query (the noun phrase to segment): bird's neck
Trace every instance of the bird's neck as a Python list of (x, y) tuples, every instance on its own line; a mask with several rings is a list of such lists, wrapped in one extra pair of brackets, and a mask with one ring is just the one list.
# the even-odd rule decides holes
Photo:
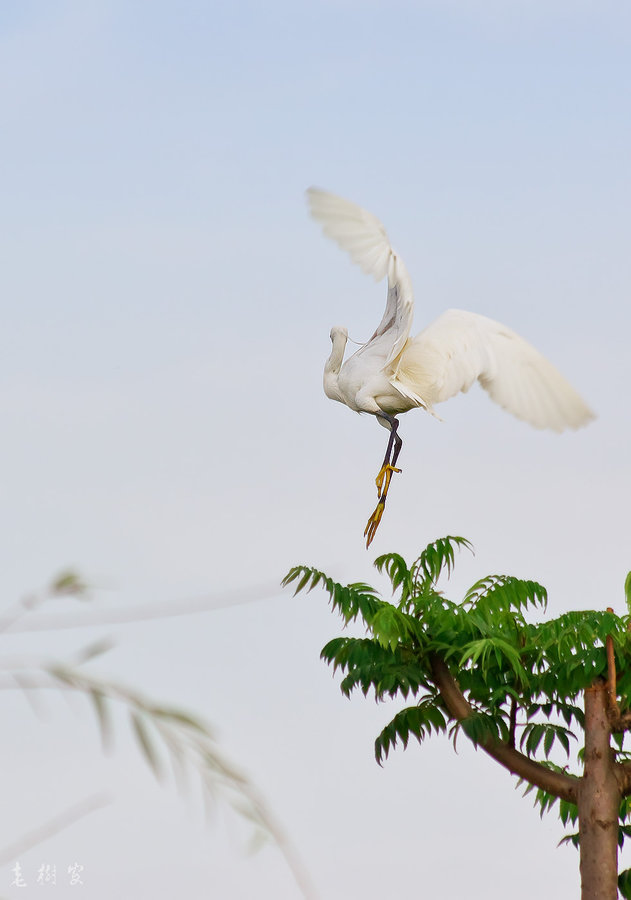
[(342, 332), (335, 332), (332, 338), (332, 350), (330, 355), (325, 364), (323, 381), (325, 394), (331, 399), (337, 400), (342, 402), (338, 386), (338, 378), (344, 356), (347, 340), (347, 336)]
[(334, 331), (332, 337), (332, 349), (329, 357), (325, 364), (325, 373), (328, 372), (338, 375), (341, 368), (347, 342), (347, 336), (344, 331)]

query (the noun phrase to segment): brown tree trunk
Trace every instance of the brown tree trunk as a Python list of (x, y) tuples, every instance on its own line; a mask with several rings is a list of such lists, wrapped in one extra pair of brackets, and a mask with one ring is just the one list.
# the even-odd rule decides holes
[(578, 805), (580, 848), (581, 900), (617, 900), (617, 860), (618, 814), (621, 797), (621, 788), (616, 777), (614, 758), (610, 743), (610, 729), (607, 713), (607, 684), (603, 681), (598, 681), (585, 691), (585, 749), (584, 772), (578, 791)]

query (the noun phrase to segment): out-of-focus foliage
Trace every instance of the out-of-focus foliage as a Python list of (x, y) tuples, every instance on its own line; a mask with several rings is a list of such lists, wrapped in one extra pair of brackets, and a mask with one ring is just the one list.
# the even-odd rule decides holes
[[(283, 854), (305, 896), (311, 895), (307, 877), (290, 844), (253, 784), (221, 751), (210, 727), (198, 716), (185, 710), (150, 699), (131, 687), (94, 673), (86, 665), (113, 647), (111, 639), (101, 638), (79, 649), (70, 661), (52, 663), (46, 660), (12, 658), (2, 666), (1, 688), (20, 688), (30, 700), (39, 690), (71, 691), (85, 696), (94, 710), (104, 749), (112, 745), (117, 718), (112, 714), (115, 706), (127, 710), (131, 731), (146, 762), (160, 782), (170, 773), (181, 790), (193, 787), (195, 795), (203, 799), (208, 813), (217, 801), (227, 801), (253, 828), (251, 844), (253, 848), (271, 839)], [(55, 597), (84, 601), (93, 598), (88, 583), (75, 571), (68, 569), (57, 575), (43, 591), (25, 596), (0, 614), (0, 634), (8, 640), (11, 628)]]

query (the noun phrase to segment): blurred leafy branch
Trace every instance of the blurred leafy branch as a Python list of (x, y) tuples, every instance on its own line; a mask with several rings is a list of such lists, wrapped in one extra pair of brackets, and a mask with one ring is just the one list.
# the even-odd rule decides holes
[[(80, 649), (71, 661), (66, 663), (22, 660), (0, 660), (0, 689), (21, 688), (28, 697), (31, 692), (49, 689), (76, 692), (90, 700), (99, 728), (103, 750), (112, 747), (114, 730), (113, 705), (126, 708), (132, 732), (144, 758), (157, 779), (163, 782), (170, 772), (179, 789), (185, 793), (190, 787), (191, 776), (198, 778), (207, 818), (218, 801), (226, 802), (253, 827), (251, 848), (271, 840), (281, 852), (304, 896), (313, 896), (309, 879), (290, 842), (251, 781), (221, 753), (210, 726), (198, 716), (188, 711), (151, 700), (129, 687), (87, 672), (84, 665), (107, 652), (114, 645), (110, 639), (101, 639)], [(91, 591), (87, 582), (73, 570), (66, 570), (53, 579), (47, 589), (22, 599), (0, 617), (0, 633), (8, 631), (26, 615), (41, 607), (47, 599), (64, 597), (82, 601), (90, 600)], [(103, 805), (103, 798), (97, 797), (76, 806), (77, 814), (74, 807), (59, 818), (59, 824), (38, 830), (32, 842), (37, 843), (71, 823), (75, 818)], [(156, 610), (143, 610), (140, 618), (177, 614), (169, 606)], [(215, 607), (216, 602), (203, 601), (189, 611)], [(132, 614), (124, 616), (123, 621), (136, 621)]]

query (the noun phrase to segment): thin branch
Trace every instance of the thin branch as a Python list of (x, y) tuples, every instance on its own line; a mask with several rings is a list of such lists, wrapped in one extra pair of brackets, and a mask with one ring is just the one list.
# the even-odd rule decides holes
[(11, 845), (0, 850), (0, 867), (18, 858), (28, 851), (91, 813), (108, 805), (112, 802), (112, 798), (104, 794), (95, 794), (73, 805), (41, 826), (24, 835)]
[(612, 711), (608, 709), (608, 717), (610, 728), (612, 733), (622, 733), (631, 730), (631, 712), (628, 711), (623, 713)]
[(0, 618), (0, 632), (8, 631), (15, 623), (20, 620), (26, 615), (39, 607), (48, 598), (48, 594), (44, 593), (25, 596), (17, 601), (10, 607), (3, 614)]
[[(554, 771), (531, 759), (506, 743), (496, 740), (490, 735), (479, 744), (485, 752), (513, 774), (559, 798), (576, 804), (580, 779), (573, 775)], [(473, 710), (441, 656), (434, 651), (430, 656), (430, 661), (433, 679), (451, 716), (458, 721), (465, 720), (473, 714)]]
[[(613, 637), (607, 634), (606, 641), (606, 649), (608, 672), (607, 687), (608, 715), (615, 720), (620, 719), (620, 712), (617, 700), (617, 690), (615, 660)], [(609, 607), (607, 611), (613, 613), (613, 608)]]
[(280, 595), (277, 583), (265, 585), (180, 601), (149, 604), (132, 609), (128, 608), (109, 610), (90, 610), (83, 614), (39, 615), (35, 618), (22, 620), (16, 626), (17, 618), (14, 612), (0, 617), (0, 631), (15, 633), (30, 631), (43, 631), (109, 625), (128, 624), (151, 619), (157, 619), (196, 614), (274, 598)]
[(29, 595), (20, 599), (6, 610), (0, 618), (0, 633), (9, 630), (15, 623), (53, 597), (65, 597), (74, 596), (85, 600), (89, 595), (88, 587), (81, 577), (70, 569), (59, 574), (43, 592)]
[(622, 796), (625, 797), (631, 795), (631, 762), (625, 762), (623, 763), (617, 763), (615, 767), (616, 777), (620, 786)]

